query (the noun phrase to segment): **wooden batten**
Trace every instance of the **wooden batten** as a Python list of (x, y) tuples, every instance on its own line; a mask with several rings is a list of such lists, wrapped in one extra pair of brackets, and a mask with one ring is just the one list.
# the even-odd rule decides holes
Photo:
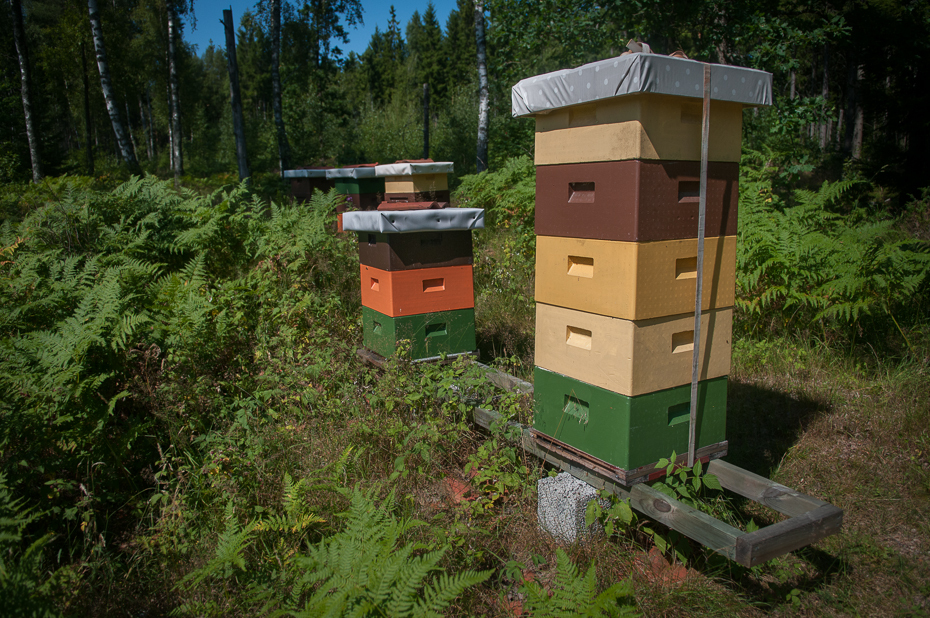
[[(692, 98), (653, 94), (639, 94), (607, 99), (598, 102), (564, 108), (536, 117), (535, 164), (543, 165), (643, 159), (678, 161), (699, 161), (701, 157), (701, 101)], [(710, 122), (714, 130), (709, 145), (709, 161), (739, 162), (741, 154), (742, 103), (712, 101)]]
[[(635, 396), (688, 384), (691, 379), (694, 324), (693, 314), (633, 321), (537, 303), (535, 365), (623, 395)], [(702, 315), (700, 381), (727, 375), (730, 369), (733, 309), (710, 310)]]
[[(696, 275), (697, 239), (689, 239), (636, 243), (538, 236), (537, 245), (535, 297), (538, 302), (629, 320), (641, 320), (693, 312)], [(703, 275), (702, 310), (731, 307), (734, 303), (735, 286), (736, 237), (706, 237)]]
[(384, 192), (391, 194), (396, 194), (430, 192), (444, 191), (448, 190), (448, 183), (447, 174), (443, 173), (436, 174), (421, 174), (406, 176), (389, 176), (384, 178)]
[(383, 270), (362, 264), (360, 268), (361, 274), (361, 297), (362, 305), (391, 317), (398, 317), (442, 311), (474, 308), (473, 271), (470, 265), (394, 271)]

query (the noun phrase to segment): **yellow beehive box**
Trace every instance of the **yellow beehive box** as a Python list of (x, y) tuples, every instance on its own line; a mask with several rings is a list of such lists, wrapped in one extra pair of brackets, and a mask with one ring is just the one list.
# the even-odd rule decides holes
[[(640, 320), (694, 312), (697, 264), (697, 238), (638, 243), (544, 236), (537, 236), (535, 297), (537, 302), (630, 320)], [(702, 310), (731, 307), (734, 303), (735, 284), (736, 236), (705, 238), (704, 250)]]
[[(633, 321), (537, 303), (535, 361), (538, 366), (623, 395), (635, 396), (688, 384), (691, 380), (694, 334), (694, 315), (689, 314)], [(702, 313), (699, 381), (727, 375), (730, 369), (733, 309), (718, 309)]]
[[(536, 116), (535, 164), (542, 165), (642, 159), (686, 161), (701, 160), (701, 135), (702, 103), (700, 99), (658, 94), (643, 93), (559, 109), (548, 114)], [(728, 101), (712, 101), (710, 118), (709, 161), (739, 162), (741, 154), (742, 103)]]
[(385, 193), (389, 194), (396, 193), (414, 193), (443, 191), (448, 189), (447, 173), (437, 173), (435, 174), (421, 174), (405, 176), (389, 176), (385, 177)]

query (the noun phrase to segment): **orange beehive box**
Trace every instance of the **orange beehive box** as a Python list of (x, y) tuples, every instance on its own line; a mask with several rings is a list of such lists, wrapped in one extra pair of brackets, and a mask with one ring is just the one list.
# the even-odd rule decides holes
[(386, 271), (362, 264), (360, 268), (361, 272), (361, 299), (363, 305), (391, 317), (399, 317), (441, 311), (465, 309), (474, 307), (473, 279), (473, 269), (471, 265), (395, 271)]

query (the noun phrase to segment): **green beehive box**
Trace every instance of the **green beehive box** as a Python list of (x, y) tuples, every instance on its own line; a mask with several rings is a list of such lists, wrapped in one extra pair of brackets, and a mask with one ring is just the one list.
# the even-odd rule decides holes
[(393, 318), (364, 306), (362, 310), (363, 324), (363, 343), (365, 347), (386, 358), (394, 354), (398, 342), (405, 339), (411, 341), (411, 359), (418, 360), (437, 357), (442, 354), (448, 355), (475, 351), (476, 345), (474, 308), (428, 313)]
[[(534, 429), (624, 470), (632, 470), (670, 456), (673, 450), (679, 454), (687, 452), (689, 440), (690, 384), (632, 397), (619, 394), (536, 366), (534, 373), (534, 392), (535, 402)], [(725, 441), (726, 417), (727, 377), (698, 382), (698, 421), (696, 433), (697, 449)]]
[(358, 194), (378, 193), (383, 195), (385, 186), (383, 178), (371, 177), (373, 178), (335, 178), (335, 188), (338, 193), (349, 195)]

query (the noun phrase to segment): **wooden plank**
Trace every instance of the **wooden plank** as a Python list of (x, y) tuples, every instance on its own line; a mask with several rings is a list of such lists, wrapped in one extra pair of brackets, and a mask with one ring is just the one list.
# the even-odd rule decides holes
[(717, 476), (723, 487), (735, 493), (790, 517), (794, 517), (823, 506), (828, 505), (828, 503), (807, 495), (731, 464), (720, 460), (710, 462), (705, 472)]
[(742, 534), (736, 541), (735, 560), (740, 564), (749, 568), (790, 552), (812, 544), (828, 536), (838, 533), (842, 526), (843, 510), (827, 503), (813, 510), (790, 518), (751, 533)]
[[(629, 488), (617, 481), (591, 470), (581, 461), (564, 453), (546, 451), (535, 441), (531, 428), (523, 428), (522, 443), (524, 451), (547, 462), (598, 489), (606, 490), (621, 499), (629, 499), (634, 509), (746, 567), (754, 566), (821, 540), (840, 531), (843, 513), (841, 509), (719, 460), (711, 461), (706, 472), (716, 474), (725, 488), (780, 511), (802, 509), (805, 503), (813, 510), (805, 510), (785, 520), (751, 533), (746, 533), (667, 496), (647, 485), (639, 484)], [(473, 421), (487, 430), (501, 415), (491, 410), (474, 408)]]
[(520, 392), (529, 394), (533, 394), (533, 385), (528, 382), (479, 362), (474, 363), (484, 372), (489, 381), (503, 390)]
[(639, 484), (631, 489), (631, 505), (637, 510), (694, 540), (714, 551), (736, 561), (736, 541), (745, 534), (744, 532), (667, 496), (661, 492), (647, 485)]

